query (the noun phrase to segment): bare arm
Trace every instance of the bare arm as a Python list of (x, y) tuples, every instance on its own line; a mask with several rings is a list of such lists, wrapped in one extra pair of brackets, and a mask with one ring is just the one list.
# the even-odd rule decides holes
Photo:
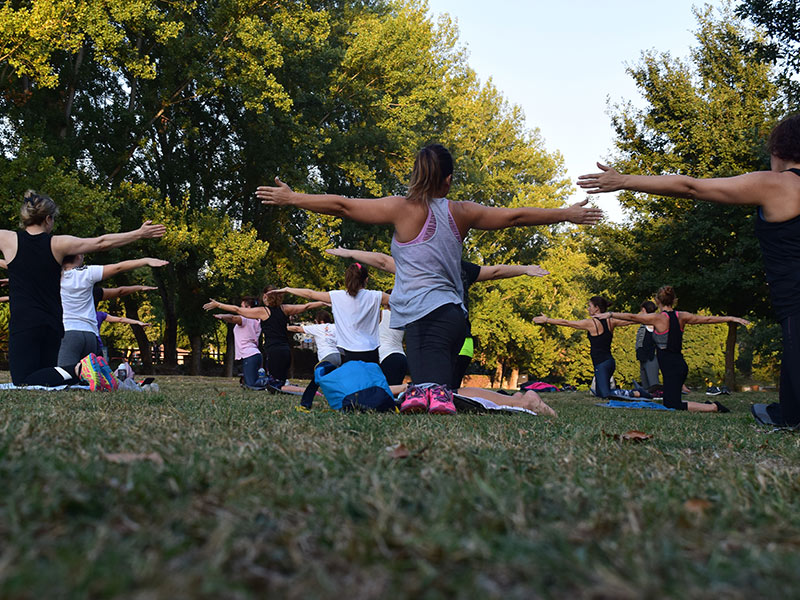
[(315, 301), (302, 304), (294, 304), (290, 305), (286, 304), (282, 305), (282, 309), (287, 316), (297, 315), (307, 311), (329, 306), (330, 302), (320, 301)]
[(105, 320), (111, 323), (120, 323), (134, 325), (138, 325), (142, 327), (148, 327), (152, 324), (132, 319), (125, 317), (121, 317), (108, 314)]
[(641, 176), (621, 174), (611, 167), (597, 163), (602, 172), (579, 176), (578, 185), (591, 193), (601, 193), (622, 190), (637, 191), (655, 195), (693, 199), (728, 204), (751, 205), (761, 205), (764, 209), (764, 215), (767, 220), (776, 221), (785, 220), (797, 215), (800, 210), (800, 201), (794, 174), (769, 171), (754, 172), (733, 177), (701, 179), (680, 175)]
[[(294, 288), (286, 287), (278, 290), (274, 290), (268, 293), (287, 293), (311, 300), (327, 304), (331, 304), (330, 293), (328, 292), (322, 292), (305, 288)], [(304, 305), (283, 305), (287, 307), (302, 307), (302, 309), (290, 314), (297, 314), (307, 309), (308, 304)]]
[(347, 249), (339, 247), (332, 249), (327, 249), (326, 253), (336, 256), (351, 259), (386, 272), (395, 274), (395, 262), (392, 256), (382, 253)]
[(203, 309), (207, 311), (215, 309), (223, 310), (227, 312), (236, 314), (245, 317), (260, 320), (265, 320), (269, 318), (270, 312), (268, 308), (263, 306), (259, 307), (242, 307), (234, 305), (221, 303), (212, 299), (209, 302), (203, 305)]
[(133, 285), (135, 286), (122, 286), (114, 288), (103, 288), (103, 295), (102, 299), (105, 300), (117, 298), (133, 294), (134, 293), (142, 291), (151, 291), (159, 289), (153, 286)]
[(238, 325), (242, 325), (242, 317), (238, 315), (226, 314), (214, 314), (213, 316), (218, 319), (223, 321), (229, 324)]
[(286, 330), (292, 333), (305, 333), (305, 331), (303, 327), (298, 325), (288, 325)]
[(493, 265), (491, 266), (482, 266), (476, 281), (484, 281), (516, 277), (526, 275), (533, 277), (542, 277), (550, 273), (537, 265)]
[(82, 238), (66, 235), (53, 236), (51, 245), (54, 257), (61, 264), (65, 255), (84, 254), (99, 251), (106, 251), (110, 249), (120, 247), (141, 239), (154, 238), (159, 238), (163, 236), (166, 230), (164, 225), (153, 225), (151, 221), (147, 221), (138, 229), (123, 233), (107, 234), (94, 238)]
[(130, 260), (103, 266), (103, 279), (109, 278), (115, 275), (136, 269), (149, 266), (149, 267), (156, 268), (164, 266), (168, 264), (168, 261), (154, 258), (144, 258), (140, 259)]
[(517, 226), (545, 225), (568, 221), (577, 224), (594, 225), (602, 218), (602, 210), (592, 207), (586, 207), (588, 199), (565, 208), (544, 208), (530, 207), (510, 208), (490, 207), (472, 202), (451, 202), (450, 206), (461, 233), (465, 235), (467, 230), (471, 228), (486, 230), (494, 230)]
[(0, 260), (0, 268), (5, 269), (7, 269), (7, 263), (5, 260), (1, 259)]
[(576, 321), (550, 318), (544, 315), (534, 317), (534, 324), (543, 325), (549, 324), (573, 328), (581, 330), (592, 331), (594, 330), (592, 319), (587, 319)]
[(616, 326), (621, 326), (626, 322), (629, 324), (636, 323), (654, 326), (658, 326), (658, 322), (662, 317), (664, 313), (622, 313), (614, 311), (595, 315), (595, 318), (602, 319), (611, 319), (620, 323)]
[(745, 326), (749, 325), (749, 321), (738, 317), (728, 316), (704, 316), (683, 312), (679, 312), (679, 318), (682, 323), (689, 324), (706, 324), (729, 323), (737, 323)]
[(400, 211), (401, 203), (406, 200), (400, 196), (393, 196), (375, 199), (356, 199), (335, 195), (322, 194), (318, 195), (305, 194), (292, 191), (290, 187), (275, 177), (276, 186), (261, 186), (257, 188), (256, 196), (264, 205), (293, 206), (318, 213), (332, 215), (370, 224), (394, 224)]

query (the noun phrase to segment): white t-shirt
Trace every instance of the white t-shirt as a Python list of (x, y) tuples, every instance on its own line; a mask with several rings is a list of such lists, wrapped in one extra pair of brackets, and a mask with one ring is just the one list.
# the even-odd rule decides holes
[(381, 363), (388, 356), (396, 353), (405, 354), (403, 347), (404, 330), (400, 329), (391, 329), (389, 324), (391, 311), (387, 310), (381, 310), (381, 316), (379, 328), (379, 337), (380, 341), (379, 352), (379, 359)]
[(343, 349), (355, 352), (362, 352), (374, 350), (379, 347), (379, 309), (382, 297), (382, 292), (375, 290), (368, 290), (361, 288), (355, 297), (351, 296), (344, 290), (336, 290), (330, 292), (333, 314), (337, 329), (337, 346)]
[(336, 325), (331, 323), (323, 323), (302, 326), (304, 332), (313, 336), (317, 349), (317, 355), (319, 361), (332, 354), (338, 354), (337, 341)]
[(94, 284), (103, 280), (103, 265), (91, 265), (67, 270), (62, 273), (60, 287), (64, 329), (76, 331), (87, 331), (99, 336), (92, 291)]

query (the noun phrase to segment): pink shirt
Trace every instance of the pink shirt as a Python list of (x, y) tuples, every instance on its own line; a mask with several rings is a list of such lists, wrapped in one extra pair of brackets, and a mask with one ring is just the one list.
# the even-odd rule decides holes
[(235, 356), (236, 360), (247, 358), (259, 353), (258, 345), (258, 341), (261, 329), (259, 320), (244, 317), (240, 317), (242, 324), (234, 326)]

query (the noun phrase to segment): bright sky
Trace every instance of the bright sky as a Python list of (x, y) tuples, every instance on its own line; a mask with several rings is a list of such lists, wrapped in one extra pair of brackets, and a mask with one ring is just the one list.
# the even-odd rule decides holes
[[(625, 68), (639, 62), (642, 51), (652, 49), (685, 59), (696, 42), (693, 33), (698, 27), (692, 7), (705, 5), (701, 0), (606, 0), (602, 2), (577, 0), (428, 0), (431, 14), (449, 13), (458, 23), (461, 43), (469, 50), (469, 62), (482, 81), (492, 78), (494, 84), (507, 99), (523, 109), (528, 127), (541, 129), (547, 151), (561, 151), (570, 177), (574, 182), (580, 174), (596, 171), (595, 162), (611, 156), (613, 145), (613, 133), (607, 111), (607, 99), (614, 103), (629, 100), (641, 105), (641, 97)], [(622, 220), (622, 214), (614, 196), (599, 195), (594, 200), (612, 221)], [(709, 5), (720, 6), (720, 0), (710, 0)], [(576, 189), (574, 200), (585, 197)]]

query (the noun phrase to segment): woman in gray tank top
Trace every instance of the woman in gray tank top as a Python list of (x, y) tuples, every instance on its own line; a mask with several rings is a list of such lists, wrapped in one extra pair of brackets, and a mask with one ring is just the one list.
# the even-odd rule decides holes
[(488, 207), (472, 202), (452, 202), (446, 199), (452, 181), (453, 160), (448, 150), (437, 143), (421, 149), (416, 158), (407, 196), (393, 196), (376, 199), (355, 199), (334, 195), (312, 195), (295, 192), (276, 177), (276, 186), (261, 186), (255, 194), (266, 205), (293, 206), (319, 213), (342, 217), (369, 224), (390, 224), (394, 226), (392, 250), (397, 272), (391, 302), (392, 313), (391, 328), (405, 328), (407, 354), (412, 383), (400, 408), (404, 412), (427, 412), (452, 415), (455, 411), (449, 386), (455, 374), (457, 355), (463, 343), (466, 324), (461, 289), (460, 266), (463, 239), (471, 228), (493, 230), (514, 226), (550, 224), (565, 221), (581, 224), (595, 224), (603, 215), (599, 209), (586, 207), (587, 200), (561, 209)]

